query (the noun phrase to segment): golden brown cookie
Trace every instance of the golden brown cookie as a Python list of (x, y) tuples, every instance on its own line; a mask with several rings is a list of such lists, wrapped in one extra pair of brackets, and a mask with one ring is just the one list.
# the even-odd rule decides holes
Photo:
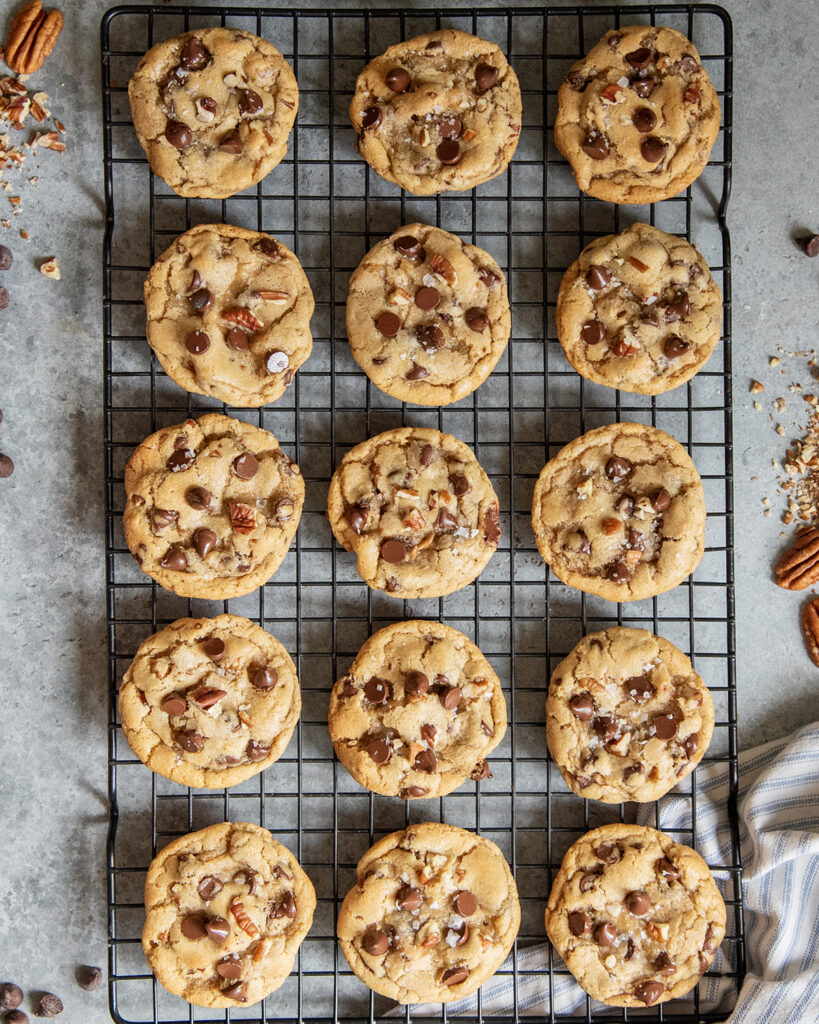
[(125, 470), (126, 504), (122, 519), (126, 541), (141, 569), (167, 589), (181, 596), (224, 599), (249, 593), (268, 580), (283, 561), (297, 528), (304, 499), (304, 484), (298, 466), (281, 450), (270, 432), (221, 414), (209, 413), (196, 420), (165, 428), (149, 436), (134, 451)]
[(698, 177), (706, 165), (720, 126), (720, 102), (693, 44), (683, 35), (672, 28), (635, 25), (610, 30), (586, 57), (573, 65), (559, 91), (555, 133), (555, 145), (571, 164), (578, 187), (593, 196), (610, 202), (635, 204), (656, 202), (680, 193)]
[(546, 731), (549, 750), (567, 785), (577, 795), (610, 803), (656, 801), (692, 772), (707, 750), (713, 732), (714, 712), (712, 696), (684, 653), (668, 641), (641, 629), (615, 627), (585, 636), (553, 672), (546, 705)]
[(586, 833), (568, 849), (551, 891), (546, 914), (546, 927), (551, 942), (583, 989), (593, 998), (614, 1006), (644, 1007), (681, 997), (693, 988), (710, 964), (725, 934), (726, 912), (724, 902), (704, 860), (694, 850), (649, 827), (612, 823)]
[(521, 99), (518, 78), (497, 45), (458, 30), (441, 29), (389, 47), (385, 53), (371, 61), (358, 76), (349, 115), (358, 137), (358, 151), (380, 176), (417, 195), (474, 188), (505, 170), (517, 146), (521, 129)]
[(142, 937), (143, 949), (153, 972), (164, 988), (197, 1006), (229, 1008), (257, 1003), (279, 987), (290, 973), (300, 946), (311, 925), (316, 904), (314, 888), (294, 856), (265, 829), (252, 824), (225, 822), (184, 836), (167, 845), (151, 862), (145, 884), (146, 919)]
[(237, 28), (200, 28), (156, 44), (141, 60), (128, 86), (132, 116), (138, 140), (145, 151), (153, 172), (165, 181), (178, 195), (189, 197), (226, 198), (251, 186), (267, 175), (283, 159), (298, 107), (298, 90), (294, 73), (277, 48), (265, 40)]
[(501, 534), (498, 499), (489, 480), (470, 448), (452, 435), (425, 428), (405, 427), (387, 431), (360, 443), (346, 454), (331, 480), (328, 501), (328, 518), (337, 541), (356, 554), (358, 573), (368, 585), (399, 598), (439, 597), (464, 587), (480, 574), (496, 549)]
[(486, 379), (505, 350), (512, 329), (505, 278), (498, 264), (488, 253), (439, 228), (417, 223), (404, 226), (372, 248), (352, 275), (346, 310), (347, 332), (354, 358), (377, 387), (399, 400), (425, 405), (447, 405), (471, 393)]
[(702, 484), (694, 464), (683, 447), (666, 432), (640, 423), (615, 423), (587, 432), (564, 447), (541, 471), (533, 495), (532, 522), (538, 550), (562, 582), (612, 601), (626, 602), (648, 598), (674, 588), (695, 570), (704, 552), (706, 511)]
[(142, 642), (123, 679), (119, 694), (119, 711), (124, 734), (133, 752), (152, 770), (185, 786), (219, 788), (235, 785), (272, 765), (283, 754), (300, 716), (301, 700), (295, 665), (282, 645), (261, 627), (243, 617), (225, 613), (215, 618), (179, 619)]
[(619, 234), (600, 237), (588, 245), (565, 273), (557, 300), (556, 320), (559, 339), (571, 366), (589, 380), (629, 392), (659, 395), (690, 380), (707, 362), (722, 334), (722, 295), (703, 257), (684, 239), (663, 232), (648, 224), (636, 223)]
[(205, 224), (194, 227), (177, 238), (152, 266), (144, 287), (148, 340), (166, 373), (186, 391), (211, 396), (236, 407), (256, 407), (277, 400), (293, 381), (296, 371), (309, 357), (312, 347), (310, 320), (315, 306), (312, 291), (299, 261), (288, 248), (267, 234), (223, 224)]
[(502, 741), (507, 722), (505, 701), (498, 677), (477, 646), (459, 631), (437, 622), (417, 620), (395, 623), (375, 633), (362, 647), (346, 675), (335, 684), (330, 698), (329, 731), (337, 755), (356, 781), (372, 791), (405, 799), (445, 796), (469, 778), (479, 781), (492, 775), (485, 757)]
[(495, 972), (511, 950), (521, 919), (516, 885), (508, 865), (499, 848), (489, 840), (451, 825), (425, 822), (382, 838), (358, 861), (357, 883), (347, 895), (339, 913), (337, 931), (342, 950), (355, 974), (370, 988), (401, 1003), (446, 1002), (471, 994)]

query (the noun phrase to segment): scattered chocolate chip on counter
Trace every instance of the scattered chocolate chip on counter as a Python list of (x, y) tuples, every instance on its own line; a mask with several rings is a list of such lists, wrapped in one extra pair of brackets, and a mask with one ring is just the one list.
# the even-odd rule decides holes
[(94, 966), (86, 965), (82, 965), (77, 968), (76, 977), (78, 984), (87, 991), (95, 991), (99, 989), (102, 983), (103, 977), (103, 973), (101, 968)]
[(819, 234), (797, 237), (795, 240), (806, 256), (813, 258), (819, 255)]
[(55, 1017), (61, 1014), (64, 1008), (61, 1000), (55, 995), (47, 992), (42, 994), (33, 1015), (38, 1017), (49, 1018)]
[(9, 294), (7, 289), (3, 287), (0, 287), (0, 310), (3, 310), (7, 308), (9, 304)]
[(6, 478), (11, 476), (14, 471), (14, 464), (12, 459), (4, 454), (0, 453), (0, 478)]
[(0, 271), (6, 271), (10, 269), (13, 263), (13, 255), (10, 249), (4, 245), (0, 245)]
[(29, 1016), (21, 1010), (15, 1009), (7, 1013), (4, 1018), (6, 1024), (29, 1024)]
[(0, 1010), (13, 1010), (21, 1005), (23, 998), (23, 992), (20, 987), (7, 981), (0, 986)]

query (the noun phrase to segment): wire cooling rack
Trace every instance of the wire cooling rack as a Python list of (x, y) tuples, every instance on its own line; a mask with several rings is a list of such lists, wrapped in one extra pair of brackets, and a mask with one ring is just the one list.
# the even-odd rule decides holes
[[(708, 4), (627, 7), (418, 10), (291, 10), (272, 8), (124, 6), (104, 15), (101, 35), (105, 163), (104, 322), (107, 614), (110, 679), (109, 984), (111, 1013), (115, 1021), (372, 1021), (391, 1007), (353, 976), (335, 942), (335, 916), (363, 852), (382, 834), (421, 820), (442, 820), (479, 831), (500, 845), (515, 873), (523, 907), (517, 951), (545, 943), (542, 911), (565, 848), (589, 827), (626, 817), (628, 809), (586, 802), (568, 792), (546, 752), (543, 703), (551, 670), (584, 633), (619, 623), (649, 628), (688, 652), (713, 692), (718, 720), (706, 762), (727, 763), (731, 782), (732, 844), (724, 863), (712, 864), (729, 908), (721, 971), (728, 995), (719, 1007), (705, 1005), (699, 994), (645, 1011), (616, 1010), (586, 999), (578, 1012), (581, 1020), (722, 1020), (737, 995), (744, 962), (736, 792), (736, 735), (731, 412), (731, 272), (726, 210), (731, 184), (732, 29), (726, 11)], [(230, 412), (273, 431), (304, 472), (308, 495), (294, 546), (273, 581), (248, 597), (221, 603), (184, 600), (162, 590), (141, 573), (125, 547), (121, 524), (124, 464), (137, 443), (153, 430), (222, 406), (182, 391), (164, 376), (145, 342), (142, 285), (149, 265), (179, 232), (205, 221), (225, 221), (269, 231), (296, 250), (316, 294), (314, 353), (284, 397), (267, 409)], [(165, 993), (148, 971), (140, 946), (143, 877), (151, 857), (176, 836), (223, 819), (258, 821), (293, 850), (316, 886), (319, 907), (291, 977), (264, 1005), (225, 1011), (196, 1009)], [(119, 728), (115, 690), (140, 641), (176, 617), (224, 612), (248, 615), (276, 635), (296, 658), (303, 692), (302, 721), (283, 758), (268, 771), (227, 792), (190, 791), (154, 775), (133, 757)], [(579, 433), (614, 420), (637, 420), (664, 428), (686, 445), (702, 475), (708, 506), (706, 553), (694, 576), (667, 595), (619, 607), (581, 593), (550, 577), (534, 545), (529, 516), (534, 481), (546, 460)], [(442, 800), (403, 802), (362, 791), (335, 760), (325, 724), (329, 690), (371, 632), (393, 619), (441, 618), (477, 641), (503, 680), (509, 711), (509, 732), (491, 759), (494, 779), (467, 784)], [(437, 224), (491, 251), (507, 273), (514, 332), (506, 354), (480, 390), (453, 406), (433, 410), (402, 406), (373, 387), (351, 358), (343, 326), (348, 277), (370, 245), (402, 224), (418, 220)], [(708, 168), (688, 192), (653, 207), (621, 208), (581, 195), (551, 139), (557, 89), (569, 66), (620, 21), (672, 25), (692, 38), (721, 97), (724, 122)], [(472, 445), (500, 496), (504, 537), (479, 581), (444, 599), (399, 602), (366, 587), (356, 575), (353, 557), (335, 546), (324, 513), (329, 478), (346, 450), (370, 435), (406, 423), (448, 431)], [(298, 78), (301, 102), (288, 157), (255, 188), (225, 201), (181, 200), (150, 174), (130, 123), (126, 84), (143, 52), (154, 43), (188, 29), (227, 22), (270, 39), (288, 57)], [(524, 115), (520, 143), (509, 171), (470, 193), (416, 199), (376, 177), (356, 154), (346, 110), (358, 71), (389, 44), (444, 24), (490, 38), (504, 48), (522, 83)], [(561, 275), (587, 241), (641, 218), (692, 239), (709, 262), (726, 300), (723, 341), (703, 371), (684, 387), (654, 398), (621, 393), (586, 382), (569, 367), (556, 340), (554, 306)], [(700, 839), (695, 792), (690, 777), (676, 791), (690, 806), (692, 826), (673, 835), (694, 847)], [(503, 968), (515, 981), (504, 1021), (531, 1015), (517, 996), (527, 960)], [(567, 971), (549, 950), (539, 972), (547, 994)], [(532, 1021), (564, 1020), (548, 993)], [(480, 999), (468, 1019), (488, 1017)]]

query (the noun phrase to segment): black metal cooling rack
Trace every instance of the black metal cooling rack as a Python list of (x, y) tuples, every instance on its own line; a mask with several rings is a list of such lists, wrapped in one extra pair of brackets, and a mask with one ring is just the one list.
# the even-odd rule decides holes
[[(727, 12), (711, 4), (643, 5), (631, 7), (471, 8), (446, 10), (297, 10), (270, 8), (122, 6), (104, 15), (101, 36), (105, 166), (104, 325), (107, 618), (110, 681), (109, 984), (111, 1014), (116, 1021), (373, 1021), (390, 1007), (353, 976), (335, 942), (335, 916), (360, 856), (380, 835), (411, 822), (436, 818), (479, 831), (499, 844), (513, 868), (521, 895), (522, 923), (516, 949), (543, 945), (546, 968), (512, 960), (509, 1005), (497, 1019), (516, 1020), (533, 1012), (518, 1002), (519, 983), (536, 971), (551, 994), (567, 972), (544, 945), (543, 911), (553, 875), (567, 846), (589, 827), (624, 818), (628, 810), (582, 801), (568, 792), (546, 753), (543, 704), (550, 671), (584, 633), (617, 623), (643, 626), (667, 637), (690, 654), (714, 694), (718, 722), (706, 762), (724, 762), (729, 770), (732, 843), (724, 863), (710, 865), (721, 881), (729, 911), (722, 970), (728, 1004), (707, 1008), (696, 989), (687, 999), (637, 1012), (607, 1008), (586, 999), (574, 1016), (560, 1015), (550, 995), (530, 1020), (722, 1020), (736, 996), (745, 966), (736, 806), (737, 762), (733, 564), (730, 241), (725, 217), (731, 182), (732, 30)], [(145, 341), (141, 287), (149, 265), (176, 234), (209, 219), (271, 231), (299, 254), (316, 296), (314, 353), (282, 400), (263, 410), (230, 412), (272, 430), (303, 470), (308, 496), (294, 548), (273, 580), (248, 598), (219, 603), (178, 599), (143, 577), (127, 550), (121, 528), (123, 466), (135, 445), (153, 430), (222, 406), (183, 392), (162, 374)], [(165, 993), (149, 972), (140, 947), (143, 875), (153, 854), (178, 835), (228, 818), (262, 823), (293, 850), (317, 887), (315, 922), (288, 981), (261, 1006), (222, 1011), (196, 1009)], [(267, 772), (227, 792), (190, 791), (151, 774), (131, 753), (119, 729), (115, 694), (123, 672), (144, 637), (181, 615), (217, 614), (223, 610), (250, 616), (282, 640), (297, 660), (304, 701), (302, 720), (285, 756)], [(509, 709), (509, 732), (491, 760), (495, 779), (465, 786), (440, 801), (399, 802), (362, 791), (335, 761), (325, 725), (329, 690), (369, 634), (391, 620), (411, 617), (439, 618), (469, 634), (483, 649), (503, 680)], [(549, 576), (533, 542), (529, 513), (533, 484), (545, 460), (580, 432), (622, 418), (664, 427), (688, 447), (703, 477), (708, 507), (706, 556), (692, 577), (668, 595), (617, 607), (570, 589)], [(507, 272), (514, 333), (506, 354), (482, 388), (454, 406), (433, 410), (403, 406), (375, 390), (350, 357), (343, 327), (348, 275), (376, 239), (415, 219), (438, 224), (490, 250)], [(581, 195), (550, 137), (558, 87), (569, 66), (609, 28), (634, 21), (675, 26), (695, 41), (722, 101), (723, 123), (710, 165), (689, 191), (655, 206), (625, 209)], [(351, 557), (335, 545), (323, 514), (329, 477), (345, 451), (364, 437), (404, 423), (438, 427), (471, 443), (500, 496), (504, 534), (499, 550), (478, 582), (447, 598), (400, 603), (363, 585)], [(126, 83), (146, 48), (190, 28), (227, 22), (271, 39), (294, 66), (302, 99), (289, 155), (257, 188), (224, 201), (183, 200), (151, 176), (130, 124)], [(509, 171), (470, 193), (417, 199), (378, 179), (357, 156), (345, 108), (364, 62), (390, 44), (445, 24), (490, 38), (502, 46), (521, 79), (524, 113), (520, 144)], [(694, 240), (722, 287), (725, 301), (724, 340), (704, 370), (685, 386), (657, 398), (624, 394), (588, 383), (570, 369), (557, 342), (552, 314), (561, 274), (588, 240), (642, 218)], [(689, 778), (675, 795), (689, 805), (692, 825), (672, 834), (695, 847), (700, 837), (695, 790)], [(479, 996), (469, 1021), (490, 1016)]]

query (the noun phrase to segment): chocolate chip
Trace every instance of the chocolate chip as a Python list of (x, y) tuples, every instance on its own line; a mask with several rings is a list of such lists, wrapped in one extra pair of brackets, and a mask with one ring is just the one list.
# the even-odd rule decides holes
[(651, 900), (644, 891), (638, 890), (627, 894), (624, 901), (629, 912), (638, 917), (644, 916), (651, 909)]
[(199, 330), (188, 332), (185, 339), (185, 346), (188, 352), (194, 355), (202, 354), (208, 350), (210, 346), (210, 340), (208, 335), (204, 332)]
[(626, 679), (623, 684), (624, 687), (631, 699), (638, 703), (643, 703), (647, 701), (656, 694), (655, 687), (649, 682), (645, 676), (638, 676)]
[(275, 919), (284, 918), (295, 919), (297, 915), (297, 906), (294, 894), (289, 891), (284, 893), (279, 901), (271, 905), (269, 912), (269, 916)]
[(234, 326), (228, 333), (226, 337), (226, 342), (229, 348), (235, 351), (246, 351), (249, 347), (249, 339), (247, 333)]
[(494, 737), (495, 733), (493, 729), (484, 722), (482, 720), (481, 724), (482, 730), (485, 735), (490, 738)]
[(55, 995), (51, 993), (43, 993), (40, 998), (34, 1013), (35, 1016), (48, 1018), (55, 1017), (61, 1014), (64, 1008), (61, 1000)]
[(649, 108), (643, 107), (637, 109), (632, 116), (632, 122), (637, 131), (642, 134), (646, 134), (650, 132), (655, 128), (657, 121), (656, 113)]
[(470, 775), (470, 779), (479, 782), (484, 780), (493, 778), (493, 775), (491, 771), (487, 760), (485, 759), (478, 762)]
[(672, 714), (662, 714), (653, 716), (653, 722), (655, 734), (659, 740), (668, 740), (672, 738), (677, 734), (678, 728), (678, 723)]
[(14, 1009), (7, 1013), (4, 1018), (6, 1024), (29, 1024), (29, 1016), (24, 1012), (18, 1009)]
[(581, 693), (571, 697), (569, 701), (569, 707), (574, 716), (581, 721), (588, 721), (593, 717), (594, 711), (594, 705), (591, 696), (587, 693)]
[(644, 766), (638, 763), (624, 768), (623, 777), (626, 782), (634, 775), (643, 775), (645, 772)]
[(238, 127), (229, 131), (223, 136), (218, 146), (219, 151), (234, 155), (242, 154), (243, 150), (243, 145)]
[(426, 468), (431, 464), (435, 457), (436, 452), (434, 447), (428, 444), (425, 444), (421, 451), (419, 458), (421, 465)]
[(601, 135), (587, 136), (580, 148), (593, 160), (604, 160), (609, 154), (609, 145), (605, 136)]
[(437, 767), (437, 760), (434, 754), (431, 750), (422, 750), (416, 756), (413, 762), (413, 768), (420, 771), (431, 773), (435, 771)]
[(598, 736), (606, 743), (607, 743), (616, 737), (618, 729), (617, 722), (612, 718), (608, 716), (599, 716), (593, 720), (593, 727)]
[(649, 136), (641, 143), (641, 153), (646, 162), (653, 164), (657, 164), (665, 155), (668, 150), (669, 146), (659, 138), (655, 136)]
[(597, 880), (599, 876), (593, 873), (589, 873), (582, 876), (579, 887), (581, 893), (585, 893), (594, 889)]
[(233, 473), (239, 478), (243, 480), (248, 480), (253, 478), (258, 471), (259, 465), (257, 458), (252, 452), (245, 452), (235, 458), (232, 464)]
[(185, 448), (178, 448), (166, 459), (166, 469), (173, 473), (187, 470), (192, 466), (195, 460), (195, 454), (191, 449)]
[(152, 526), (156, 529), (163, 529), (175, 523), (178, 519), (178, 512), (170, 510), (155, 508), (151, 515)]
[(598, 923), (594, 929), (594, 939), (598, 946), (607, 948), (612, 946), (617, 936), (617, 931), (615, 925), (611, 922), (607, 921)]
[(10, 249), (4, 245), (0, 245), (0, 271), (6, 271), (10, 269), (13, 263), (13, 255)]
[(619, 848), (612, 844), (608, 843), (603, 843), (593, 849), (595, 856), (604, 863), (610, 865), (618, 862), (620, 858), (620, 853)]
[(194, 36), (187, 40), (180, 53), (179, 61), (181, 66), (188, 71), (195, 71), (200, 70), (206, 66), (210, 60), (211, 56), (209, 52), (204, 46), (199, 38)]
[(415, 305), (424, 311), (428, 311), (437, 307), (441, 298), (440, 293), (435, 287), (421, 287), (416, 292), (414, 298)]
[(373, 677), (368, 680), (364, 687), (364, 695), (372, 704), (377, 705), (383, 704), (387, 702), (391, 695), (391, 688), (388, 681), (377, 677)]
[(254, 740), (250, 740), (246, 747), (245, 753), (250, 762), (255, 763), (265, 760), (270, 755), (271, 747), (260, 743)]
[(421, 908), (423, 901), (423, 893), (421, 889), (406, 884), (401, 887), (398, 893), (396, 901), (399, 909), (412, 912)]
[(187, 567), (187, 558), (183, 550), (177, 546), (172, 546), (167, 551), (160, 563), (160, 567), (173, 571), (184, 571)]
[(660, 323), (659, 318), (656, 313), (652, 311), (640, 313), (639, 320), (640, 324), (658, 328)]
[(441, 980), (443, 984), (450, 987), (461, 984), (468, 979), (470, 972), (466, 966), (460, 965), (447, 969), (442, 975)]
[(669, 359), (675, 359), (686, 353), (690, 348), (690, 343), (675, 335), (670, 335), (666, 340), (664, 344), (664, 354)]
[(633, 573), (631, 568), (624, 559), (618, 559), (609, 566), (606, 575), (608, 580), (619, 584), (627, 582), (631, 580)]
[(612, 279), (612, 275), (605, 267), (598, 265), (591, 265), (585, 276), (586, 283), (591, 290), (600, 290), (608, 285)]
[(451, 474), (449, 478), (450, 485), (452, 486), (453, 494), (457, 497), (462, 497), (468, 493), (470, 489), (470, 485), (468, 480), (465, 475), (459, 474)]
[(651, 500), (651, 503), (653, 510), (659, 513), (665, 511), (669, 506), (671, 502), (671, 497), (668, 491), (663, 488), (656, 491)]
[(205, 919), (200, 915), (189, 915), (181, 922), (181, 931), (183, 936), (190, 940), (198, 940), (205, 937), (208, 933), (206, 927)]
[(388, 539), (383, 542), (380, 549), (380, 555), (386, 561), (393, 564), (398, 564), (404, 561), (407, 553), (405, 544), (400, 541), (395, 539)]
[(364, 935), (362, 941), (362, 946), (367, 953), (372, 956), (380, 956), (386, 953), (390, 945), (389, 936), (384, 932), (375, 928), (370, 928)]
[(604, 341), (606, 337), (606, 331), (604, 326), (599, 320), (593, 320), (585, 323), (581, 329), (581, 338), (584, 343), (591, 345), (598, 344)]
[(686, 75), (691, 75), (698, 69), (699, 65), (695, 58), (689, 54), (684, 54), (674, 66), (675, 70)]
[(223, 978), (227, 980), (237, 980), (241, 978), (242, 970), (241, 960), (237, 954), (231, 954), (221, 960), (216, 965), (216, 972)]
[(672, 974), (676, 972), (676, 967), (667, 951), (661, 951), (654, 961), (654, 967), (657, 972), (661, 974)]
[(406, 235), (400, 237), (393, 242), (394, 249), (403, 257), (412, 258), (419, 256), (422, 250), (420, 241), (413, 236)]
[(287, 354), (280, 350), (273, 350), (266, 357), (265, 365), (268, 372), (272, 374), (280, 373), (289, 367), (289, 359)]
[(247, 984), (243, 981), (237, 981), (237, 982), (221, 990), (223, 995), (238, 1002), (244, 1003), (247, 999)]
[(655, 84), (654, 79), (643, 79), (632, 82), (631, 87), (640, 98), (648, 98), (654, 90)]
[(481, 281), (487, 288), (491, 288), (500, 281), (500, 277), (492, 270), (483, 266), (478, 269), (478, 275)]
[(162, 711), (166, 713), (169, 717), (175, 717), (183, 714), (187, 707), (187, 702), (184, 696), (175, 691), (167, 695), (162, 701), (160, 706)]
[(380, 314), (375, 323), (376, 328), (383, 337), (395, 337), (398, 333), (401, 327), (401, 319), (394, 313), (387, 311)]
[(461, 150), (458, 142), (451, 139), (445, 139), (436, 147), (436, 154), (441, 163), (448, 165), (455, 165), (461, 160)]
[(568, 918), (568, 925), (570, 932), (573, 936), (578, 937), (587, 934), (591, 928), (591, 918), (586, 914), (579, 911), (574, 911), (569, 913)]
[(365, 130), (375, 129), (381, 124), (383, 115), (381, 109), (376, 106), (370, 106), (363, 111), (362, 120), (362, 129)]
[(438, 122), (438, 131), (442, 138), (456, 140), (460, 138), (463, 130), (463, 125), (460, 119), (451, 115), (446, 115)]
[(190, 129), (184, 122), (172, 120), (167, 122), (165, 132), (165, 137), (168, 142), (180, 151), (185, 149), (191, 145), (192, 139), (192, 133)]
[(189, 300), (192, 308), (197, 312), (204, 312), (212, 308), (214, 301), (213, 295), (207, 288), (199, 288), (190, 296)]
[(193, 730), (180, 730), (176, 735), (177, 742), (186, 752), (193, 753), (199, 752), (204, 748), (205, 742), (204, 736)]
[(455, 516), (445, 508), (440, 508), (434, 524), (436, 531), (440, 533), (452, 533), (458, 528), (458, 522)]
[(499, 507), (494, 503), (489, 506), (484, 517), (483, 527), (484, 539), (486, 543), (493, 544), (497, 544), (502, 534), (502, 531), (499, 522)]
[(694, 733), (685, 738), (682, 744), (684, 750), (687, 758), (690, 760), (696, 754), (698, 747), (698, 733)]
[(627, 532), (627, 544), (630, 549), (640, 551), (644, 549), (645, 545), (645, 536), (640, 532), (635, 529), (631, 528)]
[(687, 318), (690, 314), (690, 302), (686, 293), (681, 293), (671, 302), (666, 306), (665, 313), (665, 321), (672, 322)]
[(477, 333), (482, 333), (487, 329), (489, 322), (486, 310), (478, 307), (472, 307), (465, 312), (465, 321), (468, 327), (473, 331)]
[(414, 670), (407, 673), (404, 682), (404, 692), (409, 697), (420, 697), (426, 694), (429, 690), (430, 684), (428, 676), (420, 671)]
[(637, 70), (641, 70), (647, 67), (651, 61), (652, 57), (652, 51), (646, 47), (641, 47), (625, 55), (625, 59), (631, 66)]
[(386, 84), (394, 93), (402, 93), (406, 91), (410, 85), (411, 79), (409, 72), (405, 69), (401, 67), (397, 67), (390, 70), (385, 77)]
[(499, 75), (499, 71), (497, 67), (484, 63), (479, 63), (475, 70), (475, 84), (479, 92), (484, 93), (494, 86), (497, 82)]
[(210, 660), (215, 662), (221, 659), (225, 653), (225, 645), (223, 640), (215, 635), (205, 640), (202, 645), (202, 650)]
[(423, 787), (415, 786), (412, 786), (401, 789), (399, 792), (399, 797), (406, 800), (411, 799), (421, 798), (429, 794), (429, 790)]
[(466, 918), (471, 916), (476, 912), (478, 905), (477, 899), (471, 891), (467, 890), (462, 890), (456, 894), (453, 901), (456, 912), (462, 917)]
[(409, 381), (417, 381), (425, 378), (429, 376), (429, 371), (424, 367), (414, 362), (413, 363), (410, 369), (405, 376)]
[(200, 881), (197, 888), (201, 899), (205, 902), (209, 901), (223, 889), (223, 883), (216, 876), (210, 875), (206, 875)]
[(680, 879), (680, 873), (673, 863), (667, 857), (662, 857), (656, 862), (655, 866), (663, 878), (671, 881)]
[(9, 294), (8, 290), (4, 287), (0, 287), (0, 310), (4, 310), (8, 307), (9, 303)]
[(200, 557), (204, 559), (209, 552), (216, 546), (218, 538), (214, 531), (202, 528), (195, 531), (192, 536), (193, 543), (196, 550)]
[(654, 981), (649, 981), (638, 984), (634, 991), (635, 996), (643, 1002), (647, 1006), (654, 1005), (661, 997), (664, 991), (664, 987), (661, 983)]
[[(813, 258), (819, 255), (819, 234), (813, 235), (803, 236), (796, 239), (797, 243), (807, 257)], [(3, 267), (0, 263), (0, 269), (7, 269), (7, 267)]]
[(439, 699), (442, 706), (447, 710), (452, 710), (456, 709), (462, 698), (462, 690), (456, 686), (447, 686), (439, 693)]
[(588, 80), (584, 74), (578, 70), (571, 70), (566, 77), (566, 82), (571, 85), (574, 90), (578, 92), (583, 92), (588, 83)]
[(185, 498), (188, 505), (195, 510), (201, 511), (210, 510), (212, 497), (211, 492), (204, 488), (199, 486), (190, 488), (186, 491)]
[(391, 757), (391, 748), (385, 740), (380, 738), (370, 742), (366, 748), (369, 755), (375, 764), (382, 765), (388, 763)]
[(276, 261), (281, 260), (281, 254), (279, 246), (275, 239), (267, 236), (264, 236), (252, 245), (253, 249), (260, 252), (271, 260)]
[(608, 478), (616, 483), (625, 479), (631, 474), (633, 467), (631, 462), (625, 458), (614, 456), (607, 461), (605, 468), (605, 473)]
[(367, 515), (365, 511), (356, 506), (347, 510), (345, 517), (348, 524), (353, 531), (358, 535), (362, 532), (367, 520)]
[(248, 89), (241, 92), (238, 102), (238, 109), (242, 115), (252, 115), (258, 113), (263, 110), (264, 104), (260, 95), (252, 90)]
[(272, 689), (277, 684), (278, 676), (276, 670), (268, 666), (257, 668), (251, 679), (254, 688), (265, 691)]
[(20, 987), (12, 983), (7, 982), (0, 985), (0, 1009), (5, 1010), (13, 1010), (20, 1006), (23, 1000), (24, 993)]

